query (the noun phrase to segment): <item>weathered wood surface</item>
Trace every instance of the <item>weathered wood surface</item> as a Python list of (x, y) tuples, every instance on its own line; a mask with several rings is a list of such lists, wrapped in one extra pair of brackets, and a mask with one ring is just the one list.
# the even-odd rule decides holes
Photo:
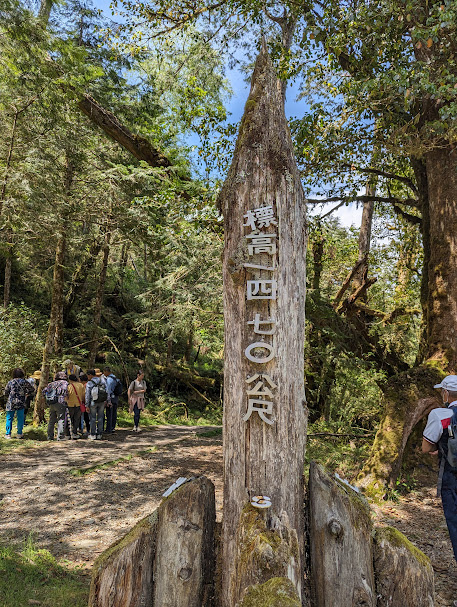
[(264, 600), (257, 605), (274, 604), (273, 599), (280, 597), (285, 585), (288, 589), (287, 594), (289, 599), (293, 598), (301, 607), (301, 602), (297, 589), (297, 580), (291, 581), (288, 577), (295, 570), (300, 553), (296, 530), (292, 529), (285, 512), (281, 519), (271, 516), (266, 510), (259, 510), (247, 504), (242, 512), (237, 535), (237, 542), (240, 552), (240, 556), (232, 581), (232, 591), (234, 595), (240, 597), (240, 605), (254, 605), (253, 598), (262, 596)]
[(205, 607), (210, 604), (213, 594), (215, 557), (214, 551), (215, 507), (214, 485), (207, 478), (202, 477), (182, 486), (161, 504), (158, 514), (158, 526), (156, 556), (154, 567), (154, 576), (153, 603), (154, 607)]
[(372, 526), (368, 503), (351, 489), (329, 477), (320, 466), (313, 462), (310, 467), (309, 488), (311, 575), (316, 607), (376, 607), (376, 596), (373, 567)]
[(206, 477), (200, 477), (181, 486), (162, 502), (155, 512), (141, 521), (125, 536), (105, 551), (94, 563), (89, 602), (89, 607), (212, 607), (214, 588), (214, 567), (215, 563), (214, 548), (215, 508), (214, 486)]
[(89, 601), (89, 607), (152, 607), (152, 592), (153, 566), (157, 529), (158, 513), (157, 509), (154, 513), (140, 521), (130, 532), (100, 555), (95, 562), (93, 567)]
[(429, 560), (421, 551), (408, 541), (406, 537), (397, 530), (390, 527), (381, 527), (376, 529), (374, 541), (374, 557), (376, 584), (376, 590), (378, 598), (377, 607), (434, 607), (434, 578), (433, 569)]
[[(277, 78), (264, 44), (257, 61), (230, 171), (221, 192), (219, 202), (224, 215), (225, 245), (223, 260), (225, 327), (224, 421), (224, 499), (222, 557), (222, 607), (236, 607), (244, 590), (236, 579), (236, 572), (242, 569), (244, 556), (238, 539), (244, 534), (240, 528), (242, 511), (253, 495), (271, 496), (272, 505), (268, 513), (269, 520), (287, 520), (288, 529), (296, 534), (299, 550), (287, 573), (298, 593), (302, 592), (303, 572), (304, 522), (303, 505), (304, 493), (303, 476), (306, 427), (306, 413), (303, 377), (306, 224), (305, 219), (305, 199), (294, 157), (293, 147), (284, 112), (281, 82)], [(249, 256), (247, 236), (250, 230), (243, 226), (247, 212), (265, 206), (272, 206), (278, 224), (262, 228), (262, 233), (277, 233), (277, 250), (275, 254), (261, 253)], [(257, 413), (243, 421), (248, 405), (246, 379), (256, 373), (268, 374), (276, 385), (273, 400), (273, 425), (266, 424)], [(277, 280), (277, 299), (247, 301), (246, 285), (248, 280), (272, 280)], [(273, 346), (276, 358), (266, 363), (257, 364), (246, 357), (245, 350), (249, 345), (261, 340)], [(272, 335), (257, 335), (249, 323), (257, 313), (263, 319), (276, 318), (276, 332)], [(275, 267), (274, 271), (244, 267), (246, 263)], [(269, 575), (277, 576), (273, 568)]]

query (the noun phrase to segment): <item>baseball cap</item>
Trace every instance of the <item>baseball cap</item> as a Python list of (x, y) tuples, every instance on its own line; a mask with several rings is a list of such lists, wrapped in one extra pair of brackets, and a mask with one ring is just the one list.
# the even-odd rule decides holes
[(441, 383), (435, 385), (434, 388), (442, 388), (453, 392), (457, 392), (457, 375), (447, 375), (441, 382)]

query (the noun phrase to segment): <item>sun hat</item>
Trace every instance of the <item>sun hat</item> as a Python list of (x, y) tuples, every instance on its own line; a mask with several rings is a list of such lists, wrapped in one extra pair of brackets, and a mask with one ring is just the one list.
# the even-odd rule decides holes
[(31, 377), (35, 379), (40, 380), (41, 378), (41, 372), (40, 370), (36, 370), (32, 375)]
[(95, 368), (95, 374), (97, 377), (101, 377), (102, 373), (100, 369), (99, 368)]
[(435, 385), (434, 388), (442, 388), (449, 391), (453, 392), (457, 392), (457, 375), (447, 375), (441, 382), (441, 383)]

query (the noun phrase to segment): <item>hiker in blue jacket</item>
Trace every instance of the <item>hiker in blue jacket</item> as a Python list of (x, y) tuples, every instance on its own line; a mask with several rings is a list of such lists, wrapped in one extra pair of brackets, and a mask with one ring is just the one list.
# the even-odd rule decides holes
[[(457, 472), (452, 468), (447, 460), (449, 434), (448, 429), (454, 416), (457, 412), (457, 375), (449, 375), (433, 388), (441, 389), (441, 394), (444, 406), (432, 410), (429, 415), (426, 427), (423, 434), (422, 451), (433, 455), (439, 455), (440, 463), (440, 469), (438, 485), (438, 494), (441, 495), (443, 508), (455, 557), (457, 561)], [(453, 604), (457, 605), (457, 601)]]

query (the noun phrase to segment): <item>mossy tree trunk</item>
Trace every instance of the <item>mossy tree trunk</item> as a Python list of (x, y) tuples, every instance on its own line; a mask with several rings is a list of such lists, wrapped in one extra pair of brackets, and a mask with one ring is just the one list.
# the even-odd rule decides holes
[(386, 487), (393, 485), (399, 473), (406, 442), (416, 423), (433, 408), (440, 405), (439, 394), (433, 390), (433, 385), (439, 382), (445, 374), (457, 372), (457, 236), (457, 148), (448, 144), (428, 153), (424, 162), (414, 161), (414, 166), (421, 204), (424, 257), (424, 271), (421, 294), (423, 314), (423, 329), (417, 362), (422, 364), (389, 380), (384, 388), (385, 412), (369, 458), (364, 467), (360, 480), (363, 486), (370, 488), (374, 491), (383, 493)]
[[(225, 323), (224, 421), (224, 503), (222, 545), (222, 607), (239, 606), (252, 588), (274, 578), (289, 578), (299, 601), (302, 594), (303, 573), (304, 521), (303, 505), (304, 493), (303, 477), (306, 419), (304, 392), (304, 356), (305, 253), (306, 245), (305, 200), (294, 157), (291, 139), (284, 113), (282, 84), (277, 78), (264, 43), (254, 72), (231, 168), (220, 195), (225, 224), (225, 247), (223, 260)], [(256, 494), (271, 497), (271, 507), (261, 515), (248, 504)], [(258, 224), (252, 219), (261, 207), (269, 207), (274, 223)], [(249, 415), (249, 403), (258, 381), (264, 394), (256, 396), (256, 406), (262, 408), (266, 422), (254, 408)], [(260, 233), (269, 241), (268, 251), (249, 246)], [(267, 345), (249, 350), (250, 346), (259, 342)], [(270, 292), (271, 297), (249, 297)], [(265, 323), (256, 327), (255, 318)]]

